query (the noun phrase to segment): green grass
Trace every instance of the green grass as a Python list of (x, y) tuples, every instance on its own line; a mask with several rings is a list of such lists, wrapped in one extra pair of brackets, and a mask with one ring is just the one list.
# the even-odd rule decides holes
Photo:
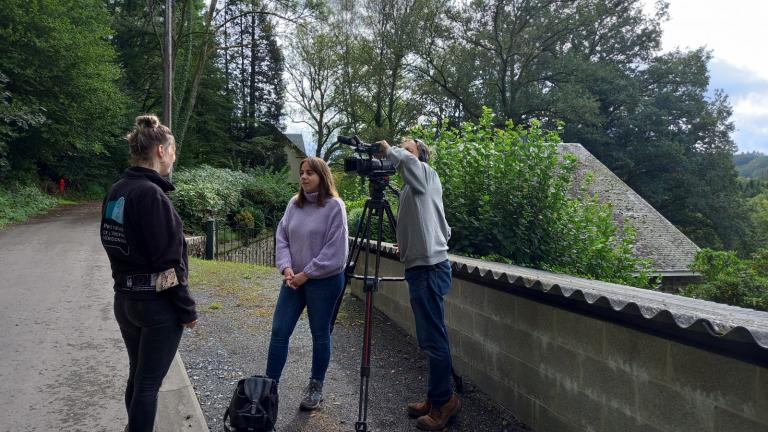
[(216, 298), (207, 306), (210, 311), (225, 309), (225, 299), (233, 299), (236, 306), (242, 306), (254, 309), (255, 313), (260, 316), (271, 316), (276, 296), (279, 288), (276, 284), (280, 279), (275, 268), (239, 263), (219, 261), (212, 261), (190, 258), (189, 282), (192, 290), (207, 290)]
[(75, 205), (79, 203), (79, 202), (66, 198), (58, 198), (58, 205)]

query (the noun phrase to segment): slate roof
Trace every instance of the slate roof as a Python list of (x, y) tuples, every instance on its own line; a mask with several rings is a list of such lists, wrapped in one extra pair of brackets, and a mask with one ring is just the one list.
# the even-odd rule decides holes
[(588, 188), (589, 193), (597, 193), (601, 201), (605, 200), (613, 205), (616, 220), (622, 225), (626, 222), (630, 222), (637, 232), (635, 252), (637, 256), (649, 258), (653, 261), (653, 269), (661, 273), (682, 272), (689, 272), (689, 267), (699, 249), (696, 245), (640, 196), (614, 174), (580, 144), (565, 143), (559, 145), (559, 152), (574, 154), (578, 158), (575, 184), (580, 184), (585, 179), (587, 172), (593, 172), (593, 181)]
[(292, 146), (299, 151), (299, 156), (304, 157), (307, 155), (304, 141), (302, 133), (284, 133), (285, 137), (289, 140)]

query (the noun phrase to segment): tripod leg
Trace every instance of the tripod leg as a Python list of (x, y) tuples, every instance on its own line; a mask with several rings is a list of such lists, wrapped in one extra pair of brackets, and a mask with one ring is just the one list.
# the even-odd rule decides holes
[(369, 221), (368, 215), (371, 211), (370, 200), (367, 200), (363, 208), (363, 211), (357, 225), (355, 237), (349, 252), (347, 263), (345, 270), (348, 270), (350, 266), (353, 262), (357, 262), (362, 244), (363, 239), (366, 238), (366, 234), (369, 227), (365, 225), (365, 231), (360, 230), (368, 220)]
[(393, 231), (397, 232), (396, 231), (397, 222), (395, 217), (388, 202), (385, 199), (385, 204), (384, 209), (386, 213), (389, 223), (393, 230)]
[(356, 432), (367, 431), (367, 412), (369, 400), (370, 360), (371, 355), (373, 308), (373, 296), (378, 287), (380, 271), (380, 249), (383, 233), (384, 209), (380, 207), (375, 209), (375, 213), (377, 218), (377, 230), (376, 241), (374, 274), (370, 279), (368, 276), (367, 268), (370, 251), (370, 247), (366, 251), (366, 267), (364, 285), (366, 292), (365, 304), (364, 335), (361, 365), (361, 378), (358, 420), (355, 426)]
[[(366, 200), (360, 220), (358, 222), (355, 237), (351, 247), (349, 251), (348, 258), (345, 268), (345, 280), (344, 287), (336, 302), (331, 321), (331, 327), (330, 332), (333, 332), (338, 315), (346, 290), (346, 286), (351, 282), (350, 278), (352, 273), (354, 273), (354, 269), (350, 268), (353, 263), (357, 263), (364, 239), (368, 237), (368, 232), (370, 220), (369, 216), (372, 210), (370, 206), (370, 200)], [(362, 231), (363, 226), (365, 226), (365, 231)]]

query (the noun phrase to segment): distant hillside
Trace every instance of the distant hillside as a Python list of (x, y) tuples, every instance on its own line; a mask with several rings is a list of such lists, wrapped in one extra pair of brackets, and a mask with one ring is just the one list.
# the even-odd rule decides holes
[(768, 156), (760, 152), (750, 152), (746, 153), (734, 154), (734, 162), (738, 171), (740, 176), (749, 178), (764, 179), (768, 179)]

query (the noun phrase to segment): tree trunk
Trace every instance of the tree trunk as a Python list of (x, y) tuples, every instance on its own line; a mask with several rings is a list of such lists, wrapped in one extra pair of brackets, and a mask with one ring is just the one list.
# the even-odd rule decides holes
[(256, 68), (257, 58), (256, 35), (256, 14), (252, 13), (250, 16), (250, 50), (249, 75), (248, 98), (248, 114), (246, 134), (246, 138), (252, 138), (255, 136), (256, 118)]
[(210, 4), (205, 17), (205, 22), (203, 34), (203, 42), (200, 49), (198, 58), (194, 69), (193, 80), (186, 106), (185, 106), (183, 123), (177, 128), (175, 135), (177, 139), (177, 147), (182, 143), (192, 114), (194, 110), (202, 76), (205, 70), (206, 63), (211, 52), (209, 48), (211, 41), (215, 35), (211, 34), (212, 28), (212, 22), (217, 3), (217, 0), (210, 0)]

